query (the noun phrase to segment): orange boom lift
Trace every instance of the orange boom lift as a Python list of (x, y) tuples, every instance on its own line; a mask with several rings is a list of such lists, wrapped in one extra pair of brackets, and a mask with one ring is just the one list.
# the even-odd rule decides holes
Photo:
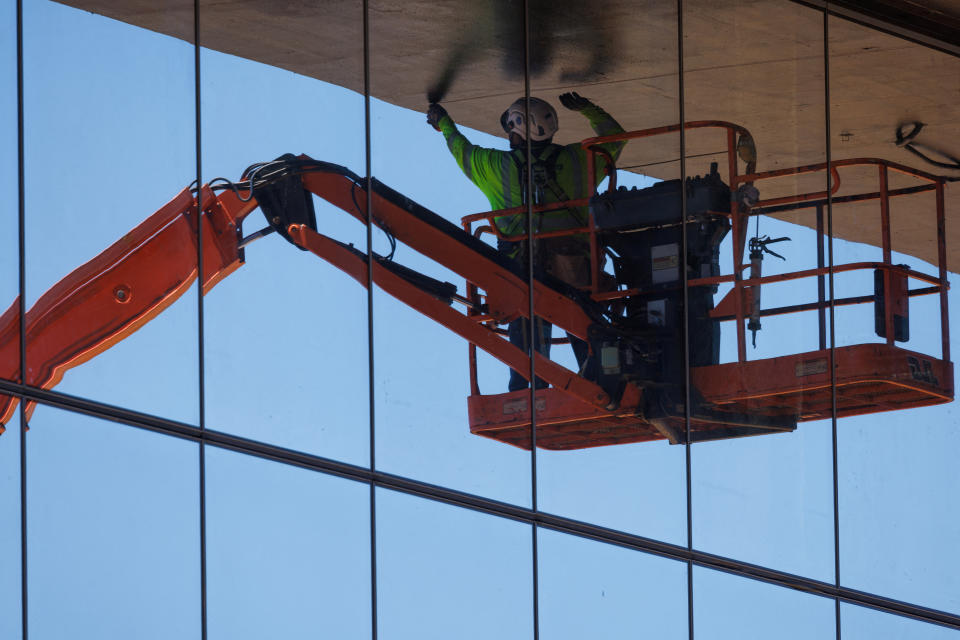
[[(518, 372), (529, 371), (530, 355), (509, 343), (500, 324), (528, 315), (531, 294), (537, 316), (588, 342), (591, 354), (581, 371), (573, 371), (534, 353), (535, 373), (551, 386), (533, 393), (538, 448), (569, 449), (662, 439), (676, 443), (693, 441), (792, 431), (799, 421), (829, 417), (833, 411), (832, 376), (836, 380), (838, 417), (949, 402), (954, 398), (947, 315), (943, 178), (882, 160), (858, 159), (763, 173), (755, 172), (750, 134), (740, 126), (715, 121), (686, 123), (685, 129), (718, 128), (726, 132), (728, 183), (722, 181), (715, 165), (706, 177), (663, 182), (647, 189), (617, 190), (615, 167), (608, 156), (609, 188), (589, 199), (536, 207), (534, 212), (570, 206), (589, 207), (588, 227), (537, 235), (589, 234), (592, 257), (591, 286), (580, 291), (542, 272), (528, 278), (519, 264), (502, 256), (479, 236), (497, 233), (493, 217), (527, 214), (526, 210), (506, 210), (466, 216), (460, 228), (372, 178), (368, 181), (341, 166), (291, 155), (247, 168), (241, 181), (185, 190), (120, 240), (47, 291), (25, 315), (27, 366), (23, 383), (45, 389), (53, 388), (67, 371), (111, 347), (167, 308), (200, 276), (204, 294), (244, 263), (245, 244), (273, 230), (367, 285), (369, 281), (468, 341), (471, 395), (468, 400), (470, 432), (525, 448), (532, 447), (530, 390), (482, 396), (477, 380), (477, 347)], [(749, 217), (788, 209), (809, 209), (818, 216), (818, 268), (763, 277), (759, 266), (773, 239), (752, 238), (749, 262), (743, 263)], [(394, 238), (452, 270), (466, 281), (464, 290), (319, 233), (311, 194), (321, 197), (366, 224), (368, 219)], [(826, 266), (823, 262), (823, 210), (830, 199), (835, 207), (847, 202), (878, 201), (883, 240), (883, 262)], [(940, 273), (924, 274), (891, 262), (889, 199), (928, 191), (935, 191)], [(762, 361), (746, 359), (746, 329), (759, 330), (762, 317), (816, 310), (820, 321), (820, 349)], [(831, 305), (874, 304), (876, 332), (886, 341), (827, 349), (824, 320)], [(909, 337), (909, 297), (939, 294), (943, 350), (938, 358), (897, 347)], [(759, 201), (755, 185), (778, 177), (830, 171), (831, 191)], [(806, 278), (818, 281), (818, 298), (788, 307), (761, 309), (762, 284)], [(0, 316), (0, 378), (19, 380), (19, 301)], [(823, 284), (831, 272), (874, 270), (875, 295), (828, 301)], [(841, 167), (874, 165), (879, 177), (878, 191), (838, 197)], [(600, 143), (678, 132), (676, 125), (583, 141), (592, 154), (603, 153)], [(720, 324), (735, 323), (738, 361), (719, 364)], [(732, 232), (734, 274), (719, 274), (719, 246), (726, 233)], [(271, 226), (244, 238), (242, 221), (259, 206)], [(923, 184), (903, 189), (888, 188), (889, 171), (905, 172)], [(0, 396), (0, 423), (13, 414), (16, 398)], [(196, 273), (197, 238), (202, 236), (203, 274)], [(685, 389), (684, 353), (691, 363), (689, 391)], [(715, 305), (714, 292), (720, 284), (731, 290)], [(612, 261), (613, 274), (603, 271), (606, 257)], [(747, 169), (740, 175), (738, 152)], [(928, 286), (910, 289), (911, 280)]]

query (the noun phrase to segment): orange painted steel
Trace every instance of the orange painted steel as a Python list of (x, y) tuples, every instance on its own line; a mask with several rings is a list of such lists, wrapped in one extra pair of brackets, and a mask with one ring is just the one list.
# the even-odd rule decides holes
[[(374, 262), (372, 280), (384, 291), (479, 347), (508, 366), (522, 372), (528, 368), (529, 356), (502, 336), (469, 316), (460, 312), (386, 268)], [(366, 256), (302, 225), (291, 225), (288, 232), (297, 245), (308, 250), (348, 274), (364, 286), (368, 285)], [(603, 408), (610, 403), (610, 398), (598, 385), (538, 354), (536, 354), (537, 375), (566, 394), (591, 407)]]
[[(742, 412), (771, 415), (797, 415), (801, 421), (830, 418), (832, 401), (830, 367), (831, 353), (829, 349), (749, 362), (746, 367), (737, 362), (692, 369), (692, 380), (697, 389), (716, 405)], [(953, 371), (951, 363), (894, 346), (879, 343), (836, 347), (833, 356), (837, 385), (837, 417), (945, 403), (953, 400)]]
[(941, 284), (939, 289), (940, 297), (941, 327), (943, 336), (942, 359), (949, 362), (950, 358), (949, 328), (949, 322), (947, 294), (948, 287), (947, 272), (945, 221), (944, 194), (944, 180), (940, 179), (936, 183), (937, 236), (938, 248), (938, 265)]
[[(539, 448), (561, 450), (658, 440), (664, 437), (657, 429), (636, 413), (642, 399), (642, 392), (632, 385), (622, 399), (618, 409), (610, 410), (588, 405), (558, 389), (540, 389), (535, 392), (535, 406), (537, 417), (537, 444)], [(471, 433), (527, 449), (531, 448), (529, 389), (494, 396), (474, 394), (467, 399)]]
[[(185, 190), (103, 252), (68, 275), (40, 297), (25, 315), (26, 372), (22, 383), (48, 390), (59, 383), (66, 371), (87, 361), (130, 335), (174, 303), (197, 279), (197, 202), (190, 190)], [(256, 201), (243, 203), (229, 191), (216, 198), (206, 186), (202, 192), (203, 212), (204, 266), (203, 289), (204, 293), (243, 264), (237, 233), (241, 220), (257, 206)], [(0, 378), (21, 380), (19, 361), (19, 301), (15, 302), (0, 318)], [(3, 395), (0, 399), (0, 423), (6, 423), (13, 414), (17, 399)], [(28, 419), (33, 409), (33, 403), (28, 403), (24, 410)]]
[[(470, 229), (471, 223), (481, 220), (487, 221), (490, 225), (482, 228), (484, 233), (488, 233), (499, 239), (508, 239), (512, 241), (520, 241), (527, 238), (526, 232), (507, 237), (500, 233), (495, 223), (495, 218), (516, 215), (525, 215), (529, 208), (525, 205), (500, 210), (481, 212), (462, 216), (461, 221), (465, 229)], [(539, 213), (565, 209), (573, 207), (588, 207), (590, 202), (589, 198), (569, 200), (561, 203), (550, 203), (530, 206), (534, 213)], [(590, 227), (581, 227), (547, 232), (537, 232), (536, 237), (541, 238), (555, 237), (589, 232)]]
[[(490, 313), (501, 322), (529, 314), (527, 283), (511, 271), (485, 256), (469, 249), (460, 242), (451, 240), (450, 234), (411, 214), (401, 206), (374, 191), (371, 198), (373, 207), (371, 221), (394, 236), (399, 241), (437, 262), (486, 291)], [(344, 175), (325, 171), (316, 171), (303, 175), (304, 188), (353, 215), (363, 222), (366, 218), (366, 190)], [(587, 330), (592, 322), (583, 309), (561, 294), (541, 283), (535, 281), (533, 291), (534, 303), (541, 317), (583, 339), (587, 339)]]

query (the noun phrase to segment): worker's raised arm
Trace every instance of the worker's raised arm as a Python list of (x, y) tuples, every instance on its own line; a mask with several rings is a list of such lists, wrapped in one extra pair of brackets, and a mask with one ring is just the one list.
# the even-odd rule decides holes
[[(623, 128), (611, 115), (588, 99), (581, 96), (575, 92), (560, 94), (559, 99), (563, 106), (572, 111), (576, 111), (586, 117), (593, 131), (599, 136), (613, 135), (626, 132)], [(619, 157), (620, 153), (625, 145), (626, 141), (607, 143), (601, 146), (610, 153), (615, 160)], [(602, 171), (605, 165), (603, 158), (598, 158), (597, 170)]]
[(468, 179), (480, 188), (490, 201), (492, 209), (497, 209), (513, 206), (513, 200), (519, 197), (519, 192), (515, 194), (504, 194), (503, 189), (504, 177), (516, 169), (508, 153), (503, 151), (474, 145), (459, 131), (454, 122), (443, 107), (437, 104), (431, 104), (427, 114), (427, 122), (444, 135), (449, 150)]

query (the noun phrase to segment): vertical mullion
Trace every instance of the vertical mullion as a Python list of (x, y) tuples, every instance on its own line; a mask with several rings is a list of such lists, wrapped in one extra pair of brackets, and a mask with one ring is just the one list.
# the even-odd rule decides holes
[[(830, 15), (828, 0), (823, 11), (823, 34), (825, 129), (825, 152), (827, 167), (827, 211), (829, 299), (830, 353), (831, 407), (832, 478), (833, 490), (834, 542), (834, 585), (839, 591), (840, 581), (840, 542), (839, 511), (837, 402), (836, 370), (835, 363), (836, 351), (835, 328), (835, 288), (834, 271), (832, 185), (833, 180), (832, 169), (830, 79), (829, 25)], [(835, 597), (835, 631), (837, 640), (841, 639), (841, 602), (839, 597)]]
[(529, 391), (530, 396), (531, 442), (531, 505), (534, 512), (538, 511), (536, 453), (537, 440), (536, 433), (536, 381), (535, 360), (536, 346), (534, 338), (536, 323), (533, 297), (535, 253), (536, 245), (534, 241), (534, 198), (532, 180), (532, 146), (529, 127), (530, 77), (529, 17), (529, 0), (523, 0), (523, 31), (524, 89), (525, 162), (527, 167), (525, 183), (520, 186), (526, 192), (527, 254), (527, 272), (529, 327), (527, 332), (530, 373)]
[(203, 235), (202, 214), (203, 210), (202, 149), (201, 72), (200, 26), (200, 0), (194, 0), (193, 6), (194, 16), (194, 60), (195, 126), (195, 161), (197, 193), (196, 199), (197, 247), (197, 292), (198, 402), (198, 420), (200, 432), (198, 447), (199, 534), (201, 639), (206, 640), (208, 635), (206, 543), (205, 442), (205, 371), (204, 345), (203, 254)]
[[(685, 266), (687, 262), (687, 230), (685, 221), (687, 204), (686, 190), (683, 186), (686, 178), (685, 98), (684, 89), (683, 0), (677, 0), (678, 83), (680, 163), (681, 205), (681, 238), (683, 259), (680, 266), (682, 274), (682, 337), (681, 354), (684, 360), (683, 365), (684, 381), (685, 461), (686, 519), (687, 549), (692, 551), (692, 467), (690, 435), (690, 371), (687, 345), (689, 337), (688, 306), (688, 280)], [(693, 573), (693, 563), (687, 560), (687, 595), (688, 637), (693, 640), (694, 636)]]
[[(362, 22), (364, 123), (366, 210), (367, 279), (368, 396), (369, 426), (369, 465), (372, 472), (376, 470), (375, 415), (374, 340), (373, 270), (375, 265), (373, 260), (371, 216), (372, 204), (371, 118), (370, 113), (370, 60), (369, 29), (369, 0), (362, 0)], [(376, 492), (377, 484), (371, 480), (369, 484), (369, 518), (371, 603), (371, 639), (376, 640), (378, 636), (377, 565)]]
[[(18, 174), (18, 273), (19, 308), (18, 331), (20, 366), (20, 383), (25, 385), (26, 355), (25, 322), (25, 295), (26, 291), (25, 274), (25, 193), (24, 166), (24, 95), (23, 70), (24, 66), (23, 53), (23, 0), (16, 0), (17, 107), (17, 152)], [(20, 502), (21, 574), (21, 618), (22, 640), (27, 640), (28, 636), (27, 500), (26, 453), (26, 435), (27, 431), (26, 408), (23, 404), (24, 399), (21, 395), (21, 402), (19, 426)]]
[[(819, 348), (821, 351), (826, 349), (826, 315), (825, 300), (826, 294), (825, 279), (824, 275), (817, 275), (818, 297), (818, 312)], [(824, 249), (824, 212), (822, 203), (816, 206), (817, 226), (817, 268), (821, 269), (825, 267)]]
[(536, 349), (534, 334), (537, 323), (532, 292), (533, 288), (535, 256), (536, 245), (534, 239), (533, 208), (534, 204), (532, 178), (532, 144), (530, 138), (530, 119), (529, 115), (530, 99), (530, 13), (529, 0), (524, 0), (522, 6), (522, 23), (524, 78), (524, 95), (525, 157), (527, 170), (525, 184), (520, 185), (526, 192), (527, 240), (528, 245), (527, 258), (528, 311), (529, 315), (528, 347), (530, 368), (529, 393), (531, 446), (530, 453), (531, 479), (531, 507), (534, 514), (534, 521), (531, 526), (532, 608), (533, 640), (539, 640), (539, 563), (538, 530), (536, 519), (538, 508), (537, 460), (536, 385), (535, 357)]

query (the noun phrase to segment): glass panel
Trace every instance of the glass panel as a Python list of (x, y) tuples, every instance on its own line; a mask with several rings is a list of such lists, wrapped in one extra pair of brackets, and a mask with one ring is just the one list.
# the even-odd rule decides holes
[[(53, 387), (66, 366), (74, 366), (57, 386), (60, 391), (188, 422), (198, 421), (197, 346), (197, 295), (190, 282), (196, 267), (195, 236), (188, 213), (191, 200), (183, 191), (196, 176), (193, 44), (130, 24), (44, 0), (24, 2), (25, 137), (27, 308), (34, 307), (35, 324), (28, 319), (30, 384)], [(86, 363), (93, 356), (134, 331), (128, 338)], [(163, 6), (178, 4), (171, 1), (154, 6), (157, 15), (164, 15)]]
[[(483, 316), (505, 319), (529, 307), (521, 271), (495, 249), (491, 233), (474, 240), (461, 230), (462, 216), (504, 207), (504, 171), (513, 166), (499, 118), (512, 99), (522, 94), (522, 2), (446, 2), (441, 12), (397, 12), (393, 2), (370, 2), (370, 64), (372, 103), (372, 171), (377, 179), (430, 211), (407, 208), (402, 197), (385, 191), (375, 213), (379, 227), (374, 233), (374, 251), (433, 279), (413, 282), (394, 277), (386, 266), (375, 269), (379, 284), (374, 294), (377, 466), (382, 470), (516, 503), (530, 503), (529, 458), (522, 450), (470, 434), (483, 414), (475, 402), (480, 390), (503, 389), (508, 374), (504, 365), (478, 353), (478, 383), (472, 385), (468, 341), (494, 343), (493, 351), (514, 353), (526, 368), (527, 360), (506, 344), (506, 336), (494, 334), (499, 325), (481, 322)], [(455, 302), (448, 308), (435, 304), (433, 296), (449, 296), (434, 280), (455, 284), (459, 296), (472, 297), (465, 281), (472, 281), (486, 297), (475, 299), (477, 306)], [(430, 127), (423, 116), (431, 99), (446, 107), (447, 119), (434, 109), (440, 131)], [(508, 185), (511, 199), (519, 199), (519, 184)], [(467, 317), (468, 307), (483, 315)], [(488, 222), (474, 221), (471, 231)]]
[(598, 542), (540, 529), (538, 535), (540, 637), (545, 639), (574, 638), (639, 638), (648, 637), (685, 639), (689, 637), (687, 625), (687, 564)]
[[(0, 150), (0, 189), (7, 195), (0, 206), (0, 228), (4, 229), (0, 258), (0, 313), (9, 308), (9, 313), (0, 316), (0, 348), (3, 363), (0, 378), (19, 379), (19, 261), (18, 236), (19, 220), (17, 129), (17, 16), (16, 3), (6, 3), (0, 11), (0, 69)], [(0, 537), (4, 542), (0, 551), (0, 638), (22, 638), (21, 555), (20, 413), (16, 408), (10, 408), (15, 399), (0, 393), (0, 422), (6, 416), (6, 433), (0, 436)]]
[[(19, 288), (19, 249), (18, 232), (19, 226), (18, 161), (17, 30), (16, 3), (6, 3), (0, 12), (0, 85), (3, 89), (0, 93), (0, 189), (6, 196), (0, 206), (0, 227), (3, 231), (0, 241), (0, 326), (0, 360), (4, 363), (0, 369), (0, 378), (19, 380), (19, 344), (18, 302)], [(10, 410), (7, 406), (11, 401), (7, 396), (0, 394), (0, 422)]]
[(0, 548), (0, 637), (13, 639), (22, 637), (21, 546), (21, 486), (19, 410), (15, 409), (9, 423), (10, 427), (0, 439), (0, 538), (5, 542)]
[(370, 592), (369, 486), (215, 448), (207, 448), (206, 479), (208, 626), (210, 638), (263, 638), (275, 636), (282, 627), (284, 637), (370, 638)]
[[(251, 2), (242, 7), (205, 0), (201, 3), (203, 172), (229, 210), (248, 213), (228, 187), (233, 180), (246, 199), (250, 182), (240, 182), (246, 168), (290, 154), (307, 156), (337, 167), (307, 164), (302, 160), (251, 169), (256, 198), (270, 209), (253, 211), (241, 225), (244, 235), (308, 220), (312, 206), (318, 233), (365, 250), (365, 224), (356, 218), (364, 196), (345, 175), (364, 174), (363, 48), (361, 0), (278, 11), (273, 2)], [(209, 428), (357, 464), (366, 464), (369, 458), (367, 293), (360, 283), (319, 256), (298, 249), (277, 232), (245, 248), (245, 264), (205, 296), (205, 358), (206, 424)], [(304, 184), (317, 193), (304, 207), (297, 207)], [(238, 254), (236, 244), (230, 244), (231, 260)], [(363, 261), (347, 252), (349, 258), (363, 267)]]
[(467, 639), (528, 638), (533, 633), (531, 535), (529, 525), (384, 490), (377, 490), (377, 586), (378, 634), (386, 638), (454, 636)]
[(780, 638), (785, 639), (836, 638), (835, 604), (833, 600), (819, 597), (753, 580), (743, 578), (720, 572), (694, 567), (694, 635), (699, 640), (738, 638)]
[[(934, 166), (895, 143), (899, 124), (902, 137), (912, 134), (915, 121), (926, 123), (908, 146), (935, 159), (937, 149), (957, 156), (957, 107), (953, 98), (960, 90), (960, 60), (841, 19), (830, 20), (830, 53), (832, 153), (839, 165), (861, 157), (880, 159), (859, 167), (840, 167), (842, 186), (837, 199), (858, 191), (881, 195), (852, 209), (834, 204), (835, 263), (867, 261), (907, 267), (861, 270), (848, 289), (837, 289), (837, 296), (864, 296), (866, 304), (837, 308), (838, 406), (843, 419), (838, 422), (841, 585), (960, 614), (960, 558), (953, 551), (960, 527), (950, 508), (960, 488), (953, 452), (960, 446), (957, 408), (953, 402), (940, 403), (953, 397), (954, 366), (944, 348), (941, 306), (947, 301), (939, 295), (936, 175), (958, 173)], [(948, 230), (960, 203), (954, 183), (947, 183), (944, 199)], [(958, 332), (960, 311), (955, 294), (949, 302), (949, 329)], [(944, 245), (947, 263), (955, 268), (954, 245)]]
[[(540, 318), (557, 317), (551, 359), (566, 370), (552, 380), (552, 387), (537, 392), (538, 504), (542, 510), (677, 543), (687, 541), (684, 448), (668, 446), (667, 441), (682, 442), (684, 415), (681, 281), (677, 254), (680, 217), (680, 137), (676, 130), (658, 135), (604, 140), (590, 153), (579, 143), (587, 138), (676, 126), (680, 118), (677, 35), (678, 17), (673, 7), (661, 6), (655, 11), (632, 11), (628, 2), (608, 6), (574, 2), (561, 8), (537, 2), (531, 9), (531, 94), (548, 101), (558, 116), (559, 130), (546, 147), (538, 130), (531, 132), (532, 201), (542, 201), (548, 209), (535, 214), (537, 269), (541, 285), (564, 294), (558, 306), (546, 295), (536, 298)], [(559, 202), (591, 197), (599, 184), (601, 194), (591, 207), (549, 208)], [(582, 233), (593, 222), (596, 233)]]
[[(715, 3), (697, 0), (684, 4), (687, 140), (688, 264), (692, 274), (688, 296), (692, 390), (691, 428), (698, 443), (692, 452), (694, 547), (705, 551), (824, 580), (834, 579), (830, 372), (826, 279), (815, 271), (825, 266), (826, 177), (823, 13), (785, 0), (764, 0), (758, 12), (756, 3)], [(726, 278), (718, 284), (713, 278), (717, 273)]]
[(900, 638), (914, 640), (954, 640), (960, 636), (960, 631), (935, 625), (858, 606), (841, 603), (841, 613), (842, 637), (846, 640), (863, 640), (881, 638)]
[(100, 638), (200, 638), (199, 488), (197, 447), (189, 442), (39, 405), (30, 424), (28, 454), (28, 515), (29, 627), (33, 638), (81, 637)]
[[(5, 43), (0, 52), (0, 83), (5, 89), (0, 95), (0, 188), (12, 197), (5, 198), (0, 213), (0, 226), (8, 231), (4, 236), (0, 259), (0, 308), (10, 309), (1, 326), (5, 366), (0, 376), (15, 380), (19, 379), (19, 353), (18, 292), (19, 256), (17, 234), (19, 223), (17, 188), (18, 177), (17, 138), (17, 15), (15, 3), (8, 3), (0, 15), (0, 42)], [(5, 436), (0, 438), (0, 488), (0, 538), (6, 541), (0, 561), (0, 637), (21, 638), (21, 625), (20, 490), (20, 433), (19, 410), (9, 407)], [(8, 396), (0, 394), (0, 404), (9, 404), (15, 401)]]

